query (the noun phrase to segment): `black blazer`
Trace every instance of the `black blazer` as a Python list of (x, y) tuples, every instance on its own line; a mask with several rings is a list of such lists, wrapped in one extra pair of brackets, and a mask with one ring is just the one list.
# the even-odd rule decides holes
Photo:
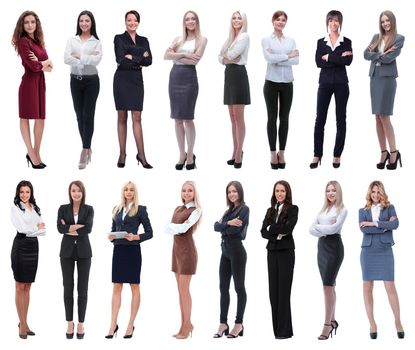
[[(344, 57), (341, 56), (344, 51), (352, 51), (352, 43), (350, 39), (343, 37), (343, 41), (336, 47), (334, 51), (331, 48), (327, 43), (324, 38), (318, 40), (315, 59), (317, 67), (321, 68), (319, 80), (319, 84), (344, 84), (349, 83), (345, 66), (351, 65), (353, 59), (353, 55)], [(324, 61), (321, 57), (328, 53), (328, 62)]]
[[(249, 207), (244, 204), (244, 205), (236, 208), (232, 211), (225, 214), (220, 221), (215, 222), (214, 227), (214, 231), (222, 233), (222, 240), (233, 239), (238, 239), (243, 240), (246, 238), (247, 228), (249, 221)], [(238, 216), (240, 220), (244, 223), (240, 227), (232, 226), (228, 225), (227, 222), (233, 219), (237, 218)]]
[[(65, 258), (71, 258), (73, 255), (73, 250), (76, 249), (79, 258), (92, 258), (92, 252), (88, 234), (92, 231), (94, 211), (92, 206), (86, 205), (81, 205), (78, 215), (78, 224), (82, 224), (85, 226), (77, 230), (78, 236), (66, 235), (69, 231), (69, 226), (75, 224), (73, 213), (73, 209), (71, 204), (61, 205), (58, 211), (57, 222), (57, 228), (59, 233), (63, 234), (63, 236), (61, 244), (60, 257)], [(65, 224), (60, 221), (63, 219)]]
[(137, 235), (139, 226), (142, 225), (144, 229), (144, 234), (140, 234), (140, 240), (130, 241), (123, 238), (113, 240), (114, 245), (139, 245), (140, 243), (153, 237), (153, 232), (151, 224), (145, 206), (139, 205), (137, 212), (134, 216), (129, 216), (127, 212), (127, 214), (123, 220), (122, 217), (123, 212), (122, 210), (117, 213), (113, 219), (111, 232), (124, 231)]
[[(118, 35), (114, 36), (114, 46), (116, 61), (118, 64), (118, 70), (124, 70), (139, 69), (143, 66), (148, 66), (152, 64), (152, 55), (150, 49), (149, 43), (146, 37), (143, 37), (136, 34), (135, 44), (131, 38), (127, 31), (125, 33)], [(132, 55), (132, 61), (124, 56), (128, 54)], [(145, 50), (149, 53), (148, 57), (143, 57)]]
[[(295, 246), (292, 234), (294, 228), (297, 222), (298, 218), (298, 207), (295, 205), (291, 205), (287, 210), (287, 216), (285, 224), (281, 222), (281, 214), (279, 217), (277, 222), (268, 214), (271, 210), (271, 208), (268, 209), (262, 225), (261, 232), (262, 237), (269, 240), (266, 247), (269, 250), (276, 250), (295, 249)], [(285, 234), (281, 240), (277, 240), (278, 234)]]

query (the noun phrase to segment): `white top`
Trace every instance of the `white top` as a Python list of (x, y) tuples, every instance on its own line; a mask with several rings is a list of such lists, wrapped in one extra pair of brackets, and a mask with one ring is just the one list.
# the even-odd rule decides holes
[(239, 56), (240, 56), (240, 60), (233, 64), (242, 65), (246, 65), (247, 63), (249, 47), (250, 42), (248, 33), (244, 32), (245, 33), (240, 33), (236, 39), (226, 51), (223, 56), (221, 53), (218, 57), (220, 63), (224, 64), (222, 59), (226, 58), (232, 60)]
[[(83, 42), (81, 41), (78, 35), (77, 36), (70, 38), (67, 42), (64, 54), (64, 62), (71, 66), (71, 73), (75, 75), (95, 75), (99, 73), (96, 67), (100, 62), (102, 58), (102, 48), (100, 40), (96, 39), (93, 35), (87, 40)], [(73, 57), (74, 54), (79, 56), (80, 59)]]
[(377, 228), (378, 225), (377, 225), (379, 221), (380, 213), (382, 209), (381, 205), (379, 203), (375, 205), (372, 205), (371, 210), (372, 220), (375, 224)]
[(74, 223), (77, 224), (79, 215), (74, 215)]
[(310, 234), (311, 234), (317, 237), (322, 237), (335, 234), (340, 234), (342, 227), (347, 215), (347, 210), (344, 206), (337, 216), (337, 210), (336, 206), (332, 206), (328, 211), (321, 212), (314, 221), (310, 228)]
[(285, 36), (278, 38), (273, 32), (270, 36), (262, 39), (262, 46), (264, 58), (267, 62), (267, 69), (265, 79), (273, 82), (286, 83), (294, 81), (294, 78), (292, 70), (292, 65), (297, 65), (299, 62), (299, 56), (288, 58), (288, 53), (296, 49), (296, 45), (294, 39)]
[[(38, 224), (43, 222), (41, 218), (32, 206), (31, 210), (26, 207), (24, 211), (15, 205), (13, 205), (11, 209), (11, 220), (18, 233), (24, 234), (28, 237), (35, 237), (41, 235), (45, 235), (46, 232), (45, 229), (39, 229), (37, 225)], [(23, 206), (23, 203), (20, 204)]]
[[(196, 49), (196, 39), (194, 39), (186, 41), (178, 48), (177, 53), (194, 53)], [(174, 61), (174, 64), (180, 65), (184, 65), (185, 64), (178, 61)]]
[[(196, 208), (185, 222), (181, 224), (169, 223), (165, 226), (165, 232), (168, 234), (176, 235), (181, 234), (187, 232), (187, 230), (197, 223), (201, 216), (202, 212), (201, 208)], [(196, 207), (194, 206), (196, 205), (192, 202), (190, 202), (185, 204), (186, 208)]]
[(124, 206), (122, 216), (122, 221), (123, 219), (124, 221), (125, 217), (130, 210), (132, 205), (132, 203), (130, 203), (126, 209)]
[(327, 33), (324, 39), (324, 41), (326, 41), (327, 46), (329, 46), (333, 52), (344, 40), (344, 38), (342, 34), (340, 34), (336, 41), (334, 45), (332, 45), (329, 34)]

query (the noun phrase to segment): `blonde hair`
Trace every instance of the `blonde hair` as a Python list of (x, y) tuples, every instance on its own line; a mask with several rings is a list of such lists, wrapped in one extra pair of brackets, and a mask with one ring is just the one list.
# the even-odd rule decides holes
[(183, 31), (182, 36), (175, 44), (173, 48), (176, 51), (184, 44), (188, 36), (188, 34), (185, 21), (187, 15), (190, 13), (194, 15), (196, 20), (196, 25), (194, 33), (195, 33), (195, 41), (196, 39), (195, 46), (195, 51), (197, 50), (201, 41), (202, 37), (200, 26), (199, 18), (196, 12), (189, 10), (190, 11), (186, 11), (183, 17), (183, 22), (182, 27), (183, 25)]
[(134, 198), (129, 211), (127, 215), (129, 216), (133, 216), (137, 213), (139, 205), (138, 196), (138, 192), (137, 187), (135, 183), (131, 181), (127, 181), (122, 187), (121, 192), (121, 199), (120, 204), (113, 208), (113, 219), (125, 206), (126, 208), (126, 201), (124, 193), (125, 189), (130, 185), (133, 189), (134, 193)]
[[(196, 208), (200, 208), (201, 210), (201, 206), (199, 197), (198, 192), (196, 187), (196, 183), (193, 181), (187, 181), (183, 183), (182, 188), (182, 190), (185, 185), (189, 185), (192, 186), (194, 195), (193, 203), (194, 203)], [(201, 221), (202, 215), (194, 226), (195, 230), (196, 230)], [(182, 201), (183, 205), (185, 203), (182, 197)]]
[(325, 188), (325, 195), (324, 204), (320, 212), (321, 213), (322, 213), (328, 210), (331, 206), (332, 205), (330, 201), (328, 200), (327, 195), (327, 190), (330, 185), (334, 187), (336, 192), (336, 199), (334, 204), (336, 208), (336, 214), (339, 215), (341, 211), (344, 207), (343, 199), (342, 190), (340, 183), (334, 180), (328, 182)]
[[(240, 11), (235, 11), (232, 15), (231, 17), (228, 37), (221, 49), (220, 53), (223, 57), (227, 50), (232, 48), (242, 33), (246, 33), (248, 24), (247, 23), (247, 17), (245, 13)], [(235, 31), (233, 27), (232, 22), (233, 16), (238, 13), (241, 16), (243, 24), (238, 34), (239, 35), (235, 35)]]
[(382, 182), (378, 180), (374, 180), (376, 181), (371, 182), (368, 188), (368, 190), (366, 196), (366, 202), (365, 209), (370, 209), (373, 204), (373, 202), (371, 198), (371, 193), (374, 187), (377, 186), (379, 190), (380, 196), (381, 197), (380, 202), (381, 207), (384, 208), (389, 207), (390, 203), (388, 199), (388, 195), (386, 193), (384, 186)]
[(392, 11), (386, 10), (381, 13), (379, 17), (379, 28), (380, 34), (379, 32), (378, 38), (374, 45), (374, 48), (379, 48), (382, 42), (383, 38), (383, 36), (387, 34), (386, 33), (382, 26), (382, 16), (386, 16), (389, 20), (391, 25), (390, 34), (386, 36), (384, 51), (386, 51), (392, 47), (395, 42), (397, 34), (397, 31), (396, 18)]

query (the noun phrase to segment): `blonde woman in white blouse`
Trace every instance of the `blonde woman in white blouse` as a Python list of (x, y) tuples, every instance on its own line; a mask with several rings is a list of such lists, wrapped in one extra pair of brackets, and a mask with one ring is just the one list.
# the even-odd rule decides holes
[[(272, 17), (272, 23), (275, 31), (269, 36), (262, 39), (262, 46), (264, 58), (267, 62), (267, 69), (263, 91), (267, 109), (267, 130), (269, 145), (271, 153), (271, 159), (270, 164), (272, 169), (284, 169), (286, 164), (285, 159), (285, 149), (287, 141), (289, 122), (289, 117), (293, 96), (293, 83), (294, 79), (292, 69), (292, 65), (299, 64), (299, 52), (296, 47), (296, 43), (292, 38), (286, 37), (283, 33), (288, 17), (284, 11), (279, 10), (274, 13)], [(279, 152), (276, 151), (277, 133), (279, 141)], [(279, 126), (277, 131), (277, 121), (279, 117)]]
[(227, 161), (227, 165), (232, 165), (236, 168), (241, 168), (242, 164), (243, 150), (243, 145), (245, 136), (244, 107), (250, 104), (250, 92), (248, 76), (245, 66), (247, 62), (249, 46), (249, 36), (247, 32), (247, 18), (245, 13), (238, 11), (232, 14), (230, 24), (229, 35), (220, 52), (219, 57), (219, 62), (226, 65), (225, 71), (224, 94), (224, 104), (228, 106), (232, 127), (233, 150), (231, 159)]
[(327, 340), (335, 331), (335, 335), (339, 325), (335, 318), (336, 294), (335, 290), (336, 278), (344, 257), (344, 249), (341, 237), (341, 230), (347, 215), (347, 210), (344, 206), (342, 196), (342, 190), (340, 184), (336, 181), (329, 181), (325, 190), (325, 198), (324, 205), (317, 217), (314, 221), (310, 228), (310, 234), (319, 237), (318, 246), (318, 263), (320, 274), (322, 279), (325, 303), (325, 320), (322, 332), (318, 339), (321, 340)]
[(37, 236), (45, 234), (45, 225), (42, 220), (40, 214), (40, 210), (35, 201), (32, 184), (28, 181), (23, 180), (17, 186), (14, 200), (14, 204), (11, 209), (11, 220), (17, 232), (15, 239), (14, 238), (11, 254), (11, 263), (15, 281), (15, 294), (16, 307), (19, 319), (19, 337), (25, 339), (29, 336), (34, 336), (35, 334), (29, 327), (27, 321), (27, 317), (29, 305), (31, 284), (35, 281), (38, 263), (38, 243)]
[(73, 103), (76, 115), (83, 148), (80, 157), (78, 168), (83, 170), (91, 160), (91, 143), (94, 130), (94, 122), (95, 108), (100, 88), (100, 83), (96, 66), (100, 63), (102, 56), (102, 47), (96, 31), (96, 26), (93, 14), (89, 11), (84, 10), (78, 15), (76, 36), (69, 39), (67, 43), (64, 55), (64, 62), (71, 66), (71, 77), (70, 84)]

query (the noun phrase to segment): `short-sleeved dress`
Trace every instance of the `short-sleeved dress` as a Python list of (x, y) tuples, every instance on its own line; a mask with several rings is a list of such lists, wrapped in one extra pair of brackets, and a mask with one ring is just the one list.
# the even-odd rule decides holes
[[(22, 64), (25, 70), (19, 89), (19, 117), (23, 119), (45, 119), (46, 112), (45, 108), (46, 94), (46, 89), (44, 73), (42, 70), (43, 67), (40, 61), (44, 61), (48, 59), (47, 53), (44, 47), (27, 37), (21, 37), (18, 43), (18, 53), (22, 60)], [(29, 58), (30, 51), (37, 57), (38, 61), (34, 61)]]

